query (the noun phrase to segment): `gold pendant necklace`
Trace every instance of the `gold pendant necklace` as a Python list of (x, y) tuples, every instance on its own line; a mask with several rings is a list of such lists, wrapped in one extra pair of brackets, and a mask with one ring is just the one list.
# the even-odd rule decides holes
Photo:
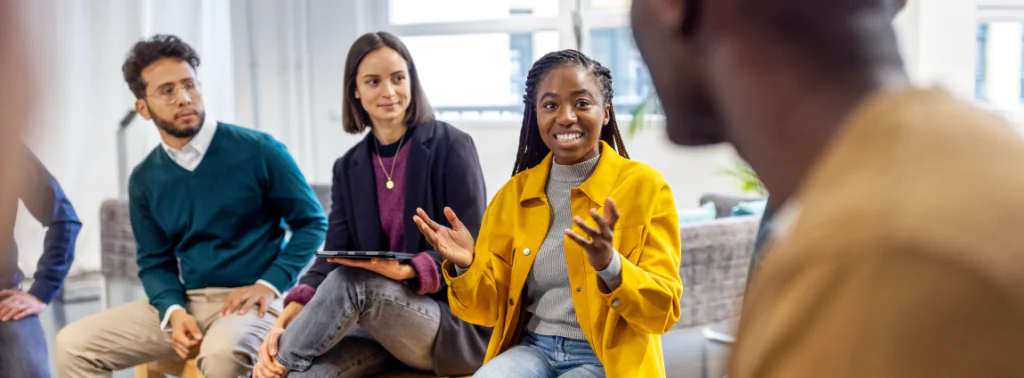
[(381, 167), (382, 171), (385, 175), (387, 179), (385, 186), (389, 190), (393, 189), (395, 184), (392, 178), (397, 160), (402, 144), (404, 140), (404, 133), (398, 145), (398, 147), (392, 161), (392, 165), (390, 171), (387, 171), (384, 165), (380, 155), (379, 146), (378, 148), (379, 142), (376, 137), (374, 137), (375, 143), (375, 149), (377, 153), (377, 159)]

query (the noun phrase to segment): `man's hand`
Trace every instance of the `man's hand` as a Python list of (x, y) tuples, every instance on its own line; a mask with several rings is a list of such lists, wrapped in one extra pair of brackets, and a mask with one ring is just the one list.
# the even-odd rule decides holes
[(342, 258), (328, 258), (327, 261), (352, 267), (360, 268), (371, 271), (394, 280), (399, 281), (409, 279), (416, 277), (415, 269), (411, 265), (402, 264), (396, 260), (388, 260), (375, 258), (370, 260), (361, 260)]
[(247, 313), (252, 306), (258, 304), (259, 306), (259, 312), (258, 316), (261, 318), (265, 316), (267, 309), (277, 295), (268, 287), (262, 284), (255, 284), (250, 286), (240, 287), (231, 292), (231, 293), (225, 301), (225, 304), (220, 311), (220, 316), (225, 316), (229, 314), (236, 313), (240, 315)]
[(186, 360), (196, 357), (199, 351), (199, 347), (203, 336), (199, 329), (194, 317), (182, 309), (176, 309), (170, 316), (170, 322), (172, 329), (172, 345), (175, 351), (181, 358)]
[(46, 304), (30, 294), (15, 290), (0, 290), (0, 322), (17, 321), (21, 320), (27, 317), (40, 314), (46, 308)]

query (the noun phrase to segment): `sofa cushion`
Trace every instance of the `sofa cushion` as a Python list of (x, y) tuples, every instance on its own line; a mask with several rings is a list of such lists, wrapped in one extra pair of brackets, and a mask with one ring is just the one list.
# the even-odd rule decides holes
[(682, 246), (680, 272), (684, 290), (681, 300), (681, 317), (673, 329), (688, 328), (718, 322), (738, 316), (745, 286), (760, 217), (743, 217), (723, 218), (709, 222), (680, 225), (680, 233)]

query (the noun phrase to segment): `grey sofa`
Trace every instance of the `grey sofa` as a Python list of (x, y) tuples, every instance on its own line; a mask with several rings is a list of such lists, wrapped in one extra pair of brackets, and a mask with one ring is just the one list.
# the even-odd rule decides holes
[(707, 329), (729, 332), (732, 324), (739, 314), (760, 217), (729, 217), (734, 206), (740, 202), (759, 199), (755, 197), (709, 194), (700, 199), (700, 203), (715, 202), (717, 219), (706, 222), (682, 224), (680, 230), (682, 247), (680, 274), (684, 288), (681, 304), (681, 317), (671, 331), (662, 338), (668, 376), (675, 378), (719, 378), (724, 376), (724, 365), (729, 345), (707, 338), (705, 333)]

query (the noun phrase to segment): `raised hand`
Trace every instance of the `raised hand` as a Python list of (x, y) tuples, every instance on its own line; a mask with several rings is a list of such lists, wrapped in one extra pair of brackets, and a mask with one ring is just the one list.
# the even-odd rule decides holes
[(596, 229), (586, 224), (582, 218), (578, 216), (574, 217), (574, 223), (589, 236), (590, 240), (577, 234), (569, 228), (564, 231), (569, 238), (586, 250), (589, 262), (597, 271), (604, 270), (616, 253), (613, 244), (613, 231), (620, 214), (613, 200), (609, 198), (605, 200), (604, 217), (600, 216), (595, 209), (591, 209), (591, 215), (597, 225)]
[(418, 208), (414, 220), (421, 232), (436, 251), (440, 253), (458, 267), (466, 270), (473, 263), (475, 242), (473, 236), (460, 220), (451, 208), (445, 206), (444, 213), (452, 228), (445, 227), (433, 221), (423, 210)]

